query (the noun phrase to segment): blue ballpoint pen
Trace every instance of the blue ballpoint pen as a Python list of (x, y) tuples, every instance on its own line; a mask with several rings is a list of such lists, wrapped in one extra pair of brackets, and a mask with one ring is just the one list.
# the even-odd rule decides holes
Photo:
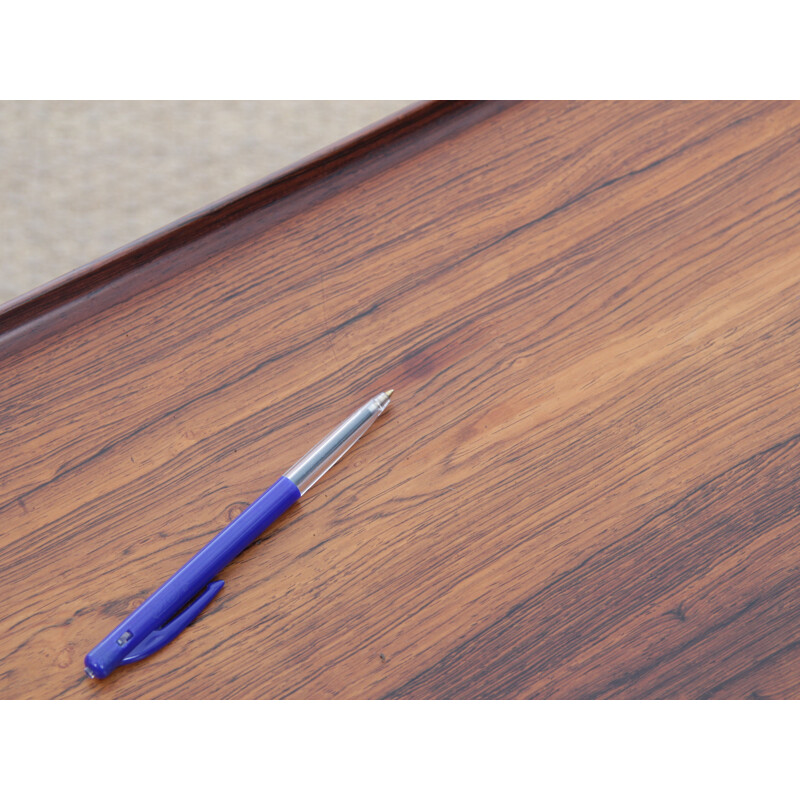
[(105, 678), (120, 665), (138, 661), (150, 655), (171, 641), (203, 611), (223, 585), (224, 581), (212, 579), (325, 474), (365, 432), (388, 405), (392, 394), (391, 389), (378, 395), (357, 410), (311, 450), (251, 505), (229, 524), (146, 600), (85, 657), (85, 671), (90, 678)]

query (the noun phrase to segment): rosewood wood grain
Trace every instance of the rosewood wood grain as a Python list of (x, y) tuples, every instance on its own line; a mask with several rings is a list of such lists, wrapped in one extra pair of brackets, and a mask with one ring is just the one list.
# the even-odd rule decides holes
[[(123, 251), (11, 307), (0, 318), (0, 697), (92, 698), (800, 698), (800, 104), (780, 102), (668, 103), (431, 103), (412, 109), (340, 147)], [(396, 389), (392, 407), (347, 458), (223, 574), (227, 586), (196, 623), (155, 657), (94, 683), (82, 673), (83, 654), (359, 401), (387, 386)]]

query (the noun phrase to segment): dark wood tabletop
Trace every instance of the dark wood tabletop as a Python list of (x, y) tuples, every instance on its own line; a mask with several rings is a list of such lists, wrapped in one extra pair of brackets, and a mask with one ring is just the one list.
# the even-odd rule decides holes
[[(0, 698), (799, 698), (800, 674), (800, 104), (781, 102), (461, 102), (418, 105), (300, 165), (6, 307), (0, 318)], [(392, 406), (349, 454), (221, 575), (226, 586), (195, 623), (153, 657), (96, 682), (83, 675), (83, 655), (346, 414), (378, 391), (395, 389)]]

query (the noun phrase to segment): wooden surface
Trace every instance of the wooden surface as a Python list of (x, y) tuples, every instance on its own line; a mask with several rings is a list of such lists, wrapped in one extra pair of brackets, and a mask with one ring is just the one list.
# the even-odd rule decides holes
[[(415, 109), (329, 154), (110, 258), (0, 316), (3, 379), (0, 388), (0, 696), (88, 698), (799, 698), (800, 684), (800, 103), (662, 103), (436, 104)], [(275, 526), (223, 573), (226, 588), (195, 624), (153, 658), (94, 683), (81, 671), (84, 653), (355, 405), (388, 387), (396, 390), (392, 406), (360, 444)]]

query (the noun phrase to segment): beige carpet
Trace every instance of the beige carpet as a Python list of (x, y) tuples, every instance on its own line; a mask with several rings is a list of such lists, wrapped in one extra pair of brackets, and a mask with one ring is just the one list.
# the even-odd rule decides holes
[(235, 191), (409, 104), (405, 101), (276, 101), (16, 102), (0, 101), (0, 302), (4, 302)]

